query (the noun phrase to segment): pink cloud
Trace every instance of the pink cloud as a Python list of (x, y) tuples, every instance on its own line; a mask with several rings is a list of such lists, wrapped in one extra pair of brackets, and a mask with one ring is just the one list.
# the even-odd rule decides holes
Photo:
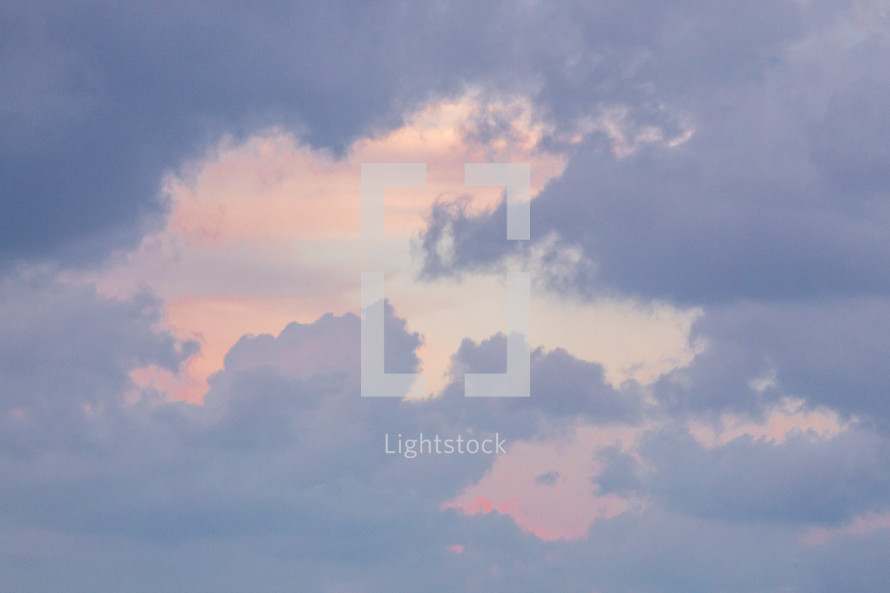
[[(595, 457), (596, 450), (618, 444), (627, 447), (639, 432), (630, 428), (604, 428), (580, 427), (570, 439), (536, 443), (516, 442), (510, 446), (507, 454), (499, 456), (491, 470), (477, 483), (443, 506), (447, 508), (456, 508), (467, 514), (487, 513), (494, 511), (510, 516), (520, 527), (544, 540), (577, 539), (585, 537), (591, 525), (599, 518), (610, 518), (627, 510), (629, 501), (615, 494), (599, 495), (591, 479), (602, 469)], [(556, 475), (555, 480), (542, 482), (539, 478), (544, 474)]]
[[(393, 248), (408, 250), (408, 240), (420, 231), (434, 200), (469, 194), (463, 184), (464, 162), (476, 160), (531, 162), (533, 193), (564, 168), (563, 157), (536, 149), (544, 129), (532, 119), (529, 104), (517, 101), (483, 107), (470, 96), (461, 100), (429, 105), (408, 118), (406, 125), (383, 136), (356, 140), (343, 160), (303, 145), (294, 137), (275, 130), (239, 145), (225, 141), (207, 161), (193, 164), (187, 176), (169, 178), (166, 185), (174, 203), (167, 228), (94, 279), (104, 293), (123, 296), (147, 285), (167, 301), (166, 324), (180, 335), (199, 338), (203, 351), (188, 364), (182, 377), (168, 377), (154, 369), (134, 374), (135, 382), (165, 391), (172, 397), (199, 403), (207, 376), (220, 369), (226, 352), (242, 334), (277, 333), (290, 321), (310, 322), (327, 312), (358, 313), (361, 270), (371, 261), (386, 262), (387, 270), (394, 266)], [(360, 169), (363, 162), (427, 162), (428, 182), (424, 188), (393, 188), (386, 193), (386, 235), (397, 243), (370, 247), (360, 242)], [(474, 121), (483, 110), (505, 110), (514, 116), (509, 142), (481, 143), (473, 134)], [(499, 188), (474, 188), (473, 208), (492, 206), (501, 197)], [(439, 357), (438, 367), (447, 368), (449, 348), (427, 348), (424, 355)], [(442, 292), (427, 298), (431, 311), (442, 310)], [(424, 309), (424, 298), (409, 297), (412, 315)]]

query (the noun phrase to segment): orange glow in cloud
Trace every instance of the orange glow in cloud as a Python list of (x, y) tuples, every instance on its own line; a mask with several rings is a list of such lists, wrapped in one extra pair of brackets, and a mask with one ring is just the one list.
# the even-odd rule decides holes
[[(482, 105), (469, 96), (459, 101), (432, 104), (408, 118), (405, 126), (378, 137), (357, 140), (342, 160), (300, 144), (293, 136), (275, 130), (239, 145), (225, 140), (207, 162), (193, 164), (186, 175), (166, 180), (173, 205), (167, 230), (145, 239), (140, 249), (94, 280), (102, 291), (119, 297), (147, 285), (167, 302), (166, 324), (181, 336), (200, 340), (203, 350), (186, 365), (186, 377), (168, 377), (158, 370), (143, 370), (133, 374), (135, 383), (168, 392), (172, 398), (199, 403), (209, 375), (222, 368), (223, 356), (243, 334), (278, 333), (290, 321), (310, 322), (327, 312), (358, 312), (360, 272), (364, 269), (410, 268), (409, 241), (422, 230), (426, 216), (437, 199), (455, 199), (469, 194), (463, 183), (465, 161), (531, 162), (533, 196), (565, 167), (563, 157), (536, 149), (545, 130), (532, 119), (529, 103), (519, 101)], [(425, 188), (387, 188), (385, 225), (389, 242), (376, 246), (362, 245), (360, 238), (360, 164), (371, 162), (426, 162), (428, 174)], [(426, 301), (433, 312), (448, 306), (441, 290), (425, 299), (414, 296), (418, 289), (404, 273), (392, 283), (394, 300), (411, 303), (397, 312), (405, 316), (418, 314)], [(509, 116), (508, 137), (478, 140), (474, 131), (478, 120)], [(471, 212), (496, 205), (503, 191), (498, 188), (472, 188)], [(439, 375), (443, 375), (454, 344), (426, 346), (421, 358), (437, 360)], [(397, 246), (404, 254), (392, 255)]]
[(204, 379), (222, 368), (222, 362), (227, 352), (243, 335), (267, 333), (277, 335), (288, 322), (311, 323), (328, 311), (331, 303), (322, 298), (283, 298), (277, 299), (230, 296), (211, 298), (190, 298), (178, 299), (169, 304), (167, 310), (167, 324), (180, 335), (187, 335), (190, 328), (201, 327), (201, 334), (196, 337), (202, 345), (202, 351), (188, 360), (187, 370), (188, 380), (175, 391), (170, 392), (175, 399), (181, 399), (199, 404), (207, 387)]
[[(335, 160), (329, 154), (299, 144), (292, 136), (279, 131), (253, 138), (238, 147), (225, 141), (215, 162), (208, 163), (189, 180), (171, 179), (167, 186), (175, 201), (170, 230), (195, 242), (210, 243), (260, 241), (358, 238), (360, 231), (360, 164), (380, 162), (427, 162), (428, 179), (425, 188), (388, 188), (386, 198), (386, 233), (410, 236), (423, 229), (424, 217), (437, 197), (454, 197), (468, 192), (463, 184), (464, 162), (532, 162), (532, 194), (537, 194), (548, 180), (561, 173), (565, 163), (561, 156), (535, 151), (543, 131), (532, 122), (527, 103), (487, 106), (488, 110), (517, 112), (508, 142), (502, 139), (500, 151), (472, 141), (472, 122), (483, 107), (469, 99), (458, 102), (431, 105), (411, 117), (406, 125), (378, 138), (357, 140), (345, 160)], [(473, 206), (480, 210), (497, 204), (502, 190), (473, 188)]]
[[(431, 104), (406, 119), (406, 125), (377, 137), (356, 140), (341, 160), (301, 144), (294, 136), (274, 130), (240, 144), (225, 140), (211, 156), (165, 183), (173, 204), (167, 229), (144, 240), (141, 246), (94, 279), (103, 293), (123, 297), (147, 286), (166, 301), (166, 324), (182, 337), (199, 340), (203, 349), (185, 367), (186, 378), (164, 379), (156, 373), (136, 373), (133, 380), (169, 393), (173, 398), (199, 403), (209, 375), (221, 369), (225, 354), (243, 334), (278, 333), (291, 321), (308, 323), (326, 313), (359, 313), (361, 271), (385, 271), (387, 297), (412, 331), (419, 331), (426, 339), (418, 351), (431, 393), (436, 393), (446, 384), (449, 359), (465, 337), (478, 341), (502, 330), (505, 293), (501, 277), (467, 274), (460, 280), (444, 278), (427, 285), (417, 281), (412, 246), (436, 200), (462, 200), (472, 214), (498, 204), (503, 189), (464, 187), (465, 162), (529, 162), (533, 197), (564, 169), (566, 158), (538, 147), (548, 130), (534, 118), (529, 103), (521, 100), (482, 104), (470, 95), (460, 100)], [(617, 302), (571, 303), (552, 295), (536, 295), (532, 301), (532, 340), (549, 348), (563, 347), (579, 357), (603, 362), (609, 379), (616, 383), (632, 376), (645, 381), (692, 358), (684, 339), (696, 314), (661, 306), (637, 307)], [(361, 164), (379, 162), (426, 162), (427, 186), (386, 188), (385, 241), (360, 241)], [(596, 328), (594, 341), (587, 327)], [(646, 339), (626, 339), (645, 334)]]
[(781, 442), (791, 433), (811, 431), (823, 438), (829, 438), (838, 434), (847, 426), (855, 421), (855, 417), (843, 423), (836, 413), (825, 408), (810, 410), (803, 409), (802, 401), (787, 399), (771, 411), (763, 423), (755, 423), (728, 414), (723, 416), (713, 425), (693, 420), (689, 423), (690, 431), (697, 441), (707, 447), (713, 447), (725, 444), (742, 435), (750, 435), (756, 439), (761, 438)]

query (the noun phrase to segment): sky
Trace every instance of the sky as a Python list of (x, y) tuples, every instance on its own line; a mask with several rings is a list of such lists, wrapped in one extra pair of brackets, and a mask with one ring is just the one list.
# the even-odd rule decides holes
[[(40, 593), (451, 592), (682, 593), (883, 593), (890, 578), (890, 134), (890, 5), (886, 0), (475, 2), (64, 3), (14, 0), (0, 3), (0, 590)], [(425, 397), (362, 397), (362, 272), (385, 272), (384, 359), (386, 373), (424, 373)], [(517, 270), (530, 274), (529, 397), (465, 397), (467, 373), (504, 373), (508, 367), (507, 275)], [(465, 163), (526, 164), (530, 173), (529, 239), (507, 241), (507, 191), (465, 184)], [(385, 238), (362, 239), (362, 165), (423, 162), (426, 185), (385, 188)], [(393, 449), (421, 436), (505, 443), (493, 453), (401, 455)]]

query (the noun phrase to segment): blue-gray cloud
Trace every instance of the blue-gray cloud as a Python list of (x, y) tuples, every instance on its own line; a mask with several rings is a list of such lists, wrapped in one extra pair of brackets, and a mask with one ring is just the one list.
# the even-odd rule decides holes
[(498, 334), (479, 343), (465, 339), (453, 357), (450, 372), (452, 380), (442, 393), (426, 406), (425, 417), (436, 426), (467, 426), (492, 432), (498, 430), (506, 431), (515, 439), (526, 439), (541, 435), (559, 434), (572, 427), (580, 420), (599, 425), (621, 424), (634, 425), (642, 421), (644, 415), (642, 391), (632, 381), (617, 389), (606, 383), (602, 366), (575, 358), (563, 349), (548, 351), (538, 348), (531, 352), (530, 398), (464, 398), (464, 373), (506, 373), (506, 336)]
[(99, 297), (93, 288), (70, 286), (42, 273), (9, 275), (0, 284), (0, 395), (0, 445), (7, 452), (39, 454), (58, 445), (77, 448), (106, 445), (103, 422), (123, 412), (125, 392), (135, 387), (128, 374), (134, 369), (154, 365), (175, 372), (182, 362), (198, 350), (196, 342), (179, 340), (171, 332), (158, 329), (164, 305), (150, 294), (141, 294), (125, 302)]
[(97, 1), (68, 6), (53, 2), (11, 2), (0, 8), (2, 31), (0, 46), (0, 129), (1, 263), (37, 258), (92, 261), (119, 247), (129, 247), (164, 214), (166, 203), (159, 190), (162, 174), (204, 154), (223, 135), (243, 136), (269, 126), (282, 126), (312, 145), (342, 151), (354, 138), (398, 125), (405, 111), (432, 98), (454, 96), (471, 87), (495, 94), (525, 93), (564, 131), (602, 102), (628, 104), (638, 117), (671, 126), (676, 117), (664, 104), (683, 110), (692, 92), (759, 75), (762, 63), (799, 36), (803, 22), (799, 4), (785, 0), (750, 4), (733, 3), (716, 12), (705, 3), (633, 5), (583, 2), (557, 7), (531, 2), (518, 9), (510, 2), (444, 2), (432, 7), (414, 4), (349, 2), (334, 4), (273, 2), (247, 8), (233, 3), (184, 2), (173, 5), (122, 5)]
[(890, 400), (887, 396), (890, 373), (887, 366), (887, 336), (890, 331), (890, 308), (885, 298), (822, 299), (799, 303), (771, 304), (746, 303), (712, 309), (694, 325), (691, 341), (700, 340), (707, 345), (688, 367), (675, 370), (661, 377), (654, 386), (656, 395), (673, 414), (691, 413), (712, 416), (725, 412), (740, 413), (756, 418), (783, 398), (800, 398), (808, 410), (821, 405), (836, 411), (844, 418), (860, 417), (863, 422), (877, 423), (885, 432), (890, 424)]
[[(706, 305), (748, 299), (775, 300), (888, 293), (888, 219), (883, 203), (890, 190), (885, 132), (890, 124), (890, 86), (880, 74), (890, 62), (890, 48), (884, 35), (862, 31), (859, 43), (846, 42), (837, 31), (841, 21), (830, 28), (790, 34), (759, 60), (720, 63), (713, 54), (702, 54), (699, 59), (728, 70), (724, 78), (713, 72), (706, 90), (695, 79), (682, 82), (688, 94), (673, 101), (665, 90), (666, 115), (653, 123), (664, 129), (664, 140), (645, 144), (629, 156), (616, 156), (617, 141), (595, 133), (570, 153), (567, 169), (532, 202), (532, 242), (559, 237), (564, 244), (580, 247), (585, 258), (569, 288), (589, 297), (613, 293), (666, 300), (686, 305)], [(502, 239), (504, 207), (470, 217), (458, 207), (443, 204), (432, 213), (424, 240), (427, 276), (491, 266), (517, 245)], [(669, 113), (684, 114), (693, 133), (689, 141), (673, 147), (665, 141), (675, 136), (667, 122)], [(449, 226), (454, 238), (454, 258), (446, 265), (436, 257), (435, 246)], [(650, 122), (640, 115), (641, 105), (628, 96), (630, 131)], [(700, 76), (705, 70), (700, 63), (692, 72)], [(679, 75), (678, 68), (668, 68), (669, 75)]]
[(890, 472), (886, 470), (890, 453), (887, 440), (859, 427), (852, 427), (829, 439), (802, 432), (791, 434), (779, 443), (746, 435), (714, 448), (707, 448), (699, 444), (686, 431), (667, 429), (650, 435), (641, 450), (655, 472), (650, 490), (673, 507), (690, 514), (717, 520), (749, 523), (774, 522), (809, 525), (837, 525), (869, 512), (881, 513), (890, 508)]
[[(274, 541), (275, 556), (293, 557), (296, 565), (309, 563), (307, 578), (329, 584), (351, 572), (365, 579), (377, 573), (372, 589), (417, 587), (448, 565), (449, 545), (502, 532), (519, 541), (535, 542), (506, 517), (474, 536), (473, 519), (441, 511), (440, 505), (477, 480), (495, 459), (489, 456), (443, 456), (418, 460), (384, 453), (384, 433), (416, 436), (424, 423), (425, 403), (359, 396), (359, 318), (327, 315), (312, 324), (290, 324), (277, 336), (245, 336), (229, 351), (225, 368), (212, 377), (204, 406), (166, 402), (147, 390), (137, 402), (125, 401), (137, 389), (127, 374), (151, 363), (174, 369), (195, 350), (158, 327), (159, 305), (149, 295), (125, 302), (97, 296), (93, 290), (44, 279), (6, 285), (2, 294), (5, 361), (0, 376), (4, 388), (0, 459), (0, 520), (15, 532), (47, 543), (64, 537), (102, 548), (105, 541), (122, 539), (132, 550), (149, 545), (169, 549), (205, 541), (215, 548), (240, 540)], [(386, 333), (398, 370), (416, 370), (419, 339), (387, 306)], [(13, 556), (2, 553), (0, 560), (13, 582), (28, 582), (28, 589), (96, 588), (93, 578), (68, 565), (63, 581), (26, 577), (14, 568)], [(418, 567), (405, 575), (387, 569), (411, 561)], [(484, 430), (471, 424), (460, 428), (464, 435), (485, 436)], [(465, 575), (452, 575), (443, 582), (458, 588)], [(176, 576), (157, 585), (162, 590), (173, 590)], [(140, 590), (137, 582), (127, 581), (124, 590)]]
[[(152, 573), (152, 590), (240, 591), (259, 586), (268, 591), (291, 591), (295, 582), (318, 589), (455, 591), (536, 590), (557, 586), (562, 591), (707, 590), (727, 581), (735, 592), (807, 586), (824, 590), (834, 577), (818, 566), (839, 566), (861, 540), (844, 538), (815, 550), (798, 542), (802, 530), (811, 525), (835, 525), (861, 513), (886, 509), (886, 440), (863, 425), (825, 441), (798, 434), (779, 444), (740, 438), (716, 449), (705, 449), (681, 431), (655, 428), (644, 441), (639, 462), (612, 448), (598, 456), (606, 469), (594, 479), (600, 490), (650, 501), (611, 519), (596, 520), (587, 538), (576, 542), (543, 542), (500, 513), (467, 516), (440, 506), (490, 469), (492, 458), (429, 457), (411, 460), (383, 453), (383, 433), (459, 430), (481, 436), (499, 427), (508, 439), (551, 437), (579, 418), (593, 424), (634, 423), (670, 409), (646, 409), (637, 385), (617, 390), (603, 384), (601, 367), (559, 351), (534, 353), (531, 399), (479, 402), (454, 395), (421, 403), (359, 396), (359, 318), (327, 315), (312, 324), (290, 324), (277, 336), (244, 336), (227, 355), (225, 368), (211, 378), (205, 406), (166, 402), (147, 391), (136, 403), (124, 403), (122, 391), (133, 387), (126, 378), (130, 369), (149, 363), (175, 368), (193, 350), (157, 326), (158, 304), (147, 296), (130, 301), (104, 299), (88, 289), (42, 280), (7, 284), (1, 297), (10, 343), (26, 343), (31, 368), (54, 369), (53, 380), (67, 384), (29, 399), (4, 390), (4, 446), (0, 452), (0, 521), (6, 526), (0, 542), (17, 541), (0, 549), (0, 561), (7, 584), (36, 591), (141, 591)], [(465, 342), (454, 358), (455, 383), (460, 370), (497, 372), (504, 340), (497, 335), (481, 343)], [(419, 337), (389, 308), (386, 329), (394, 358), (415, 371)], [(862, 574), (863, 591), (877, 591), (878, 569)], [(11, 363), (0, 368), (4, 385), (25, 371)], [(118, 378), (114, 385), (91, 382), (89, 372)], [(13, 446), (29, 426), (28, 448)], [(17, 326), (41, 329), (33, 337), (14, 330)], [(554, 472), (538, 481), (552, 484)], [(46, 403), (54, 397), (71, 404)]]
[[(168, 6), (15, 2), (0, 6), (0, 166), (0, 373), (0, 574), (9, 589), (39, 591), (472, 591), (836, 591), (884, 591), (889, 567), (887, 529), (837, 535), (823, 545), (802, 545), (799, 537), (810, 525), (833, 526), (888, 506), (886, 370), (887, 215), (888, 47), (881, 14), (866, 3), (763, 1), (741, 3), (585, 2), (563, 4), (495, 2), (272, 4), (255, 7), (189, 2)], [(692, 335), (706, 346), (689, 367), (672, 371), (651, 386), (608, 386), (601, 366), (558, 350), (533, 352), (531, 399), (464, 399), (463, 372), (503, 372), (504, 336), (463, 343), (453, 359), (452, 381), (439, 400), (413, 402), (359, 397), (359, 318), (349, 315), (290, 325), (277, 336), (244, 336), (230, 351), (202, 406), (170, 402), (148, 389), (137, 402), (130, 371), (151, 364), (175, 371), (198, 347), (159, 327), (164, 305), (149, 293), (118, 301), (44, 275), (10, 271), (17, 261), (93, 262), (135, 242), (165, 215), (162, 174), (206, 153), (226, 133), (239, 138), (270, 126), (287, 128), (312, 145), (342, 152), (353, 138), (397, 126), (405, 112), (431, 99), (479, 88), (482, 97), (521, 92), (552, 131), (539, 147), (567, 151), (569, 167), (532, 203), (532, 238), (580, 248), (582, 264), (553, 288), (591, 296), (614, 293), (706, 307)], [(646, 501), (615, 517), (597, 520), (581, 542), (543, 542), (497, 512), (469, 516), (439, 507), (490, 469), (491, 458), (425, 458), (421, 464), (383, 453), (383, 433), (466, 431), (534, 440), (563, 434), (576, 424), (641, 426), (653, 418), (670, 426), (650, 431), (638, 452), (605, 449), (590, 489)], [(860, 421), (829, 439), (798, 433), (779, 443), (742, 438), (708, 450), (671, 422), (731, 413), (758, 419), (789, 396)], [(428, 276), (499, 264), (507, 248), (503, 206), (478, 217), (444, 203), (431, 216), (426, 242)], [(669, 139), (694, 126), (692, 138), (674, 148), (657, 141), (618, 159), (614, 139), (600, 131), (570, 146), (578, 122), (604, 106), (623, 106), (631, 126), (655, 126)], [(421, 338), (387, 308), (387, 371), (413, 371)], [(435, 258), (435, 247), (450, 224), (456, 253), (450, 265)], [(476, 131), (480, 141), (505, 134), (495, 117)]]

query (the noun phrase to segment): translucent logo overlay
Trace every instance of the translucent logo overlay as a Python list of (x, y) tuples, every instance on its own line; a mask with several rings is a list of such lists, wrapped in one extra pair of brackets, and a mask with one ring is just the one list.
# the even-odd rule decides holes
[[(506, 282), (507, 298), (507, 373), (469, 373), (465, 375), (465, 397), (530, 397), (530, 274), (526, 272), (507, 272)], [(384, 273), (362, 272), (361, 301), (361, 397), (426, 397), (426, 376), (421, 373), (385, 373), (384, 368)], [(530, 240), (530, 168), (528, 164), (499, 163), (465, 163), (465, 186), (505, 187), (507, 219), (506, 239), (511, 240)], [(399, 164), (395, 163), (362, 164), (361, 187), (361, 219), (363, 240), (379, 240), (384, 238), (384, 192), (386, 187), (407, 186), (424, 186), (426, 182), (426, 163)]]

